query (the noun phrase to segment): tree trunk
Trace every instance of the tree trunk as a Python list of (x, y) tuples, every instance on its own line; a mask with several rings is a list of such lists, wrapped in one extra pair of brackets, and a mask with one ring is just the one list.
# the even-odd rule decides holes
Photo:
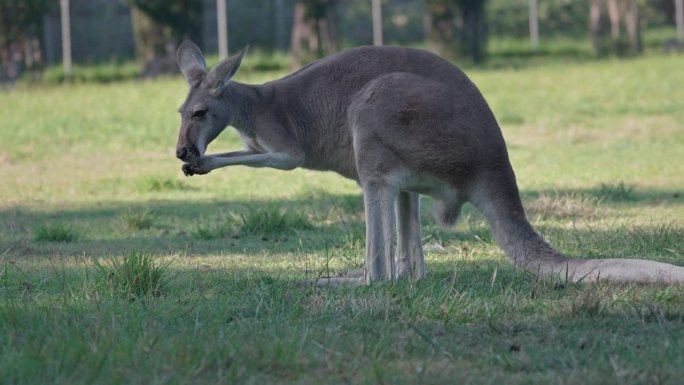
[(626, 0), (625, 9), (625, 21), (627, 32), (629, 38), (631, 51), (635, 54), (638, 54), (642, 52), (642, 45), (639, 24), (639, 14), (638, 5), (636, 0)]
[(136, 7), (131, 7), (131, 13), (133, 28), (133, 34), (135, 43), (136, 61), (142, 70), (147, 63), (160, 58), (166, 55), (168, 42), (172, 40), (170, 30), (163, 25), (155, 21)]
[(484, 61), (485, 57), (486, 31), (486, 23), (484, 1), (474, 1), (462, 6), (463, 15), (465, 26), (465, 30), (463, 36), (465, 37), (464, 48), (467, 48), (469, 55), (475, 63), (480, 63)]
[(620, 38), (620, 7), (619, 0), (606, 0), (607, 6), (608, 16), (610, 20), (611, 30), (611, 38), (616, 45)]
[(291, 39), (291, 65), (294, 69), (299, 67), (310, 58), (304, 58), (304, 53), (302, 47), (303, 42), (308, 43), (308, 57), (318, 58), (335, 53), (339, 51), (339, 40), (337, 30), (337, 17), (335, 4), (335, 0), (298, 0), (295, 6), (293, 25)]
[(431, 50), (435, 51), (443, 56), (449, 56), (453, 57), (458, 47), (455, 37), (455, 15), (453, 10), (445, 0), (427, 0), (427, 11), (425, 17), (427, 26), (425, 28), (428, 44)]
[(290, 47), (291, 67), (294, 69), (301, 67), (303, 62), (302, 53), (302, 44), (303, 40), (307, 39), (309, 34), (309, 29), (304, 18), (304, 11), (305, 13), (304, 4), (299, 0), (295, 5)]
[(590, 0), (589, 30), (591, 39), (593, 54), (597, 54), (601, 53), (601, 38), (600, 34), (601, 20), (601, 4), (602, 0)]
[(321, 31), (320, 35), (321, 37), (321, 44), (323, 48), (323, 52), (325, 55), (329, 55), (339, 52), (339, 40), (337, 32), (337, 14), (334, 5), (328, 5), (326, 8), (324, 17), (318, 20), (318, 24)]

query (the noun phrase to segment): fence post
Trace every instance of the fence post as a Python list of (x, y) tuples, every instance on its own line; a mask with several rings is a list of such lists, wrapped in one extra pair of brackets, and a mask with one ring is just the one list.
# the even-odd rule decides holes
[(218, 43), (219, 59), (222, 60), (226, 59), (228, 55), (228, 40), (227, 21), (226, 4), (226, 0), (217, 0), (217, 12), (218, 34)]
[(372, 0), (372, 13), (373, 35), (373, 44), (379, 46), (383, 45), (382, 17), (381, 0)]
[(538, 24), (538, 9), (537, 0), (529, 0), (529, 23), (530, 41), (533, 52), (538, 52), (539, 41)]
[(72, 63), (71, 44), (70, 29), (69, 0), (60, 0), (62, 43), (62, 56), (64, 75), (66, 79), (70, 79), (72, 74)]
[(677, 36), (680, 41), (684, 41), (684, 0), (675, 0), (675, 14), (677, 30)]

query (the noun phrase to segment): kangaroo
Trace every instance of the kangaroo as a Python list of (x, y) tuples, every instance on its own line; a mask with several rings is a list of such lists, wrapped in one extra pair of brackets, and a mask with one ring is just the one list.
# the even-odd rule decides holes
[[(182, 119), (175, 155), (183, 162), (182, 171), (188, 176), (205, 174), (217, 168), (239, 165), (290, 170), (298, 168), (333, 171), (358, 183), (363, 193), (366, 224), (366, 251), (363, 277), (333, 279), (327, 283), (370, 283), (374, 281), (425, 277), (425, 268), (419, 216), (419, 194), (433, 197), (435, 218), (445, 227), (455, 223), (464, 202), (470, 202), (483, 213), (499, 246), (514, 266), (538, 275), (558, 275), (574, 281), (608, 280), (617, 282), (684, 283), (684, 267), (646, 260), (568, 258), (548, 245), (527, 220), (501, 130), (490, 108), (477, 88), (463, 72), (443, 58), (423, 50), (395, 47), (363, 47), (351, 49), (314, 62), (282, 79), (260, 85), (246, 85), (231, 80), (238, 70), (247, 48), (207, 71), (201, 50), (189, 40), (179, 46), (177, 61), (190, 86), (189, 95), (179, 109)], [(243, 151), (206, 155), (206, 147), (229, 125), (236, 129), (245, 147)]]

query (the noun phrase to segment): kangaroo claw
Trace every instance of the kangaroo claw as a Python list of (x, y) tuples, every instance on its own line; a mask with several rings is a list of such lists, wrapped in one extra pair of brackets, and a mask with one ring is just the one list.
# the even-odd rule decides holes
[(192, 169), (192, 165), (188, 163), (186, 163), (182, 165), (182, 170), (185, 176), (191, 176), (195, 175), (194, 171)]
[(209, 171), (204, 171), (206, 170), (202, 168), (201, 164), (193, 163), (186, 163), (182, 165), (182, 170), (185, 176), (202, 175), (209, 173)]

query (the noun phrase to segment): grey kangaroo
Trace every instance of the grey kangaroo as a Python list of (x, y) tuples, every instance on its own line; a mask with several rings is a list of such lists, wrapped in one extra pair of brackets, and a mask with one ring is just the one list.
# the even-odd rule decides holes
[[(190, 86), (189, 94), (179, 110), (182, 119), (176, 152), (185, 175), (205, 174), (217, 168), (238, 165), (289, 170), (299, 167), (316, 170), (329, 170), (356, 181), (362, 187), (366, 221), (366, 250), (364, 276), (360, 278), (337, 278), (327, 283), (366, 283), (410, 277), (417, 279), (425, 275), (424, 259), (419, 220), (419, 194), (433, 197), (435, 218), (445, 226), (454, 224), (464, 203), (469, 201), (483, 213), (497, 242), (514, 266), (539, 275), (555, 274), (576, 281), (658, 282), (667, 283), (684, 283), (684, 267), (651, 261), (623, 259), (575, 259), (566, 257), (549, 246), (532, 227), (525, 214), (503, 137), (494, 115), (480, 92), (461, 70), (438, 56), (422, 50), (396, 47), (364, 47), (352, 49), (314, 62), (284, 78), (261, 85), (242, 84), (231, 80), (238, 70), (246, 49), (208, 71), (200, 48), (186, 40), (178, 49), (178, 64)], [(229, 125), (235, 127), (245, 145), (243, 151), (206, 155), (206, 147)]]

